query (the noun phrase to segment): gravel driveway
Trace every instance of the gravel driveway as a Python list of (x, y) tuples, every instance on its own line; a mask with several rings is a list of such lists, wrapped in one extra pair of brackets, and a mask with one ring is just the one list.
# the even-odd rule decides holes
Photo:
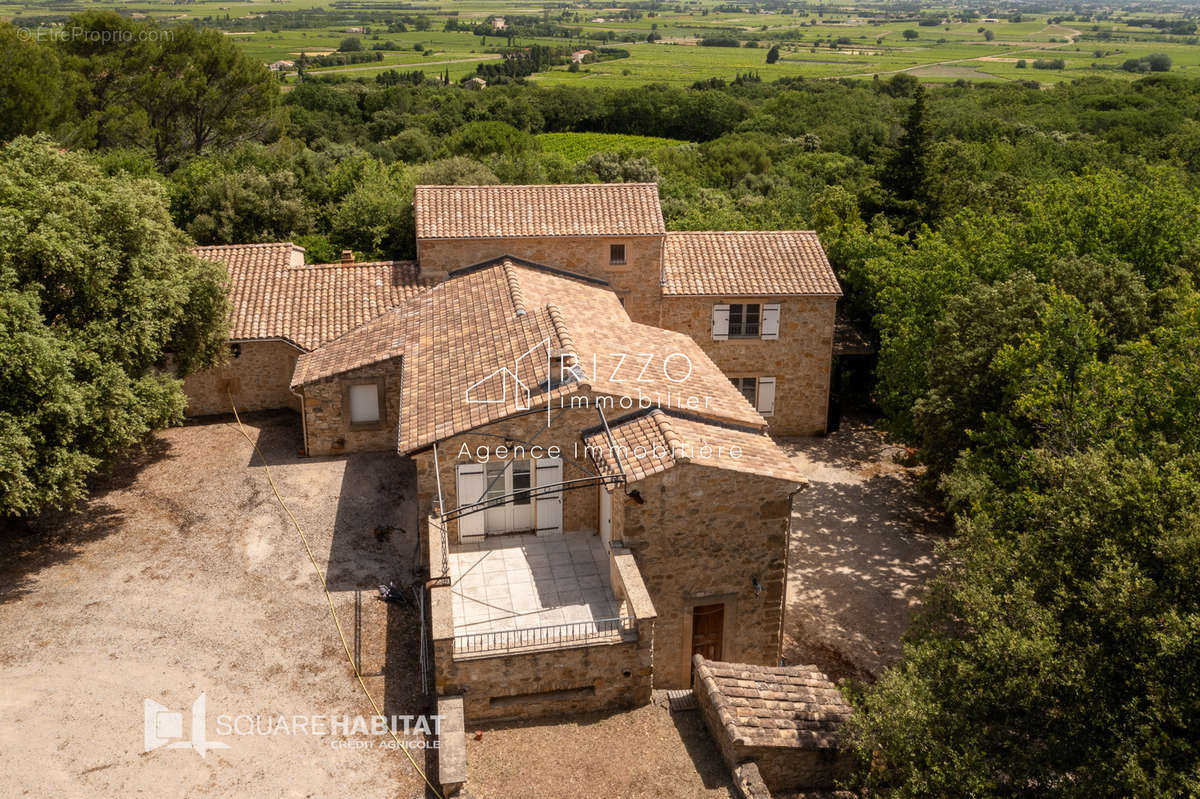
[(834, 679), (846, 677), (872, 678), (900, 656), (900, 640), (919, 604), (924, 583), (938, 571), (935, 543), (949, 531), (944, 518), (921, 499), (913, 483), (913, 471), (894, 462), (901, 449), (886, 444), (882, 434), (863, 421), (847, 420), (841, 430), (826, 437), (785, 440), (780, 442), (811, 483), (796, 496), (793, 514), (785, 623), (785, 655), (790, 663), (815, 663)]
[[(311, 564), (268, 486), (263, 469), (234, 425), (216, 422), (173, 429), (158, 435), (148, 449), (97, 481), (91, 501), (78, 513), (49, 515), (31, 527), (0, 531), (0, 768), (0, 796), (106, 797), (145, 796), (410, 797), (420, 795), (420, 780), (398, 751), (335, 749), (328, 738), (307, 735), (219, 736), (216, 716), (368, 715), (370, 711), (354, 681)], [(246, 422), (271, 460), (275, 480), (310, 536), (371, 689), (388, 714), (417, 714), (426, 709), (417, 684), (415, 613), (372, 598), (377, 583), (408, 580), (415, 538), (410, 472), (395, 455), (357, 455), (342, 459), (298, 459), (298, 420), (293, 414), (256, 416)], [(189, 738), (191, 705), (201, 692), (207, 693), (207, 737), (231, 744), (200, 757), (195, 751), (163, 748), (143, 752), (144, 699), (183, 713), (183, 738)]]

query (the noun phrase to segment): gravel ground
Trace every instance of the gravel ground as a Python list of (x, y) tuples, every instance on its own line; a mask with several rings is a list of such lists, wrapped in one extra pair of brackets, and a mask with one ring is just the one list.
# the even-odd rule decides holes
[(510, 797), (532, 797), (536, 799), (561, 799), (591, 797), (610, 799), (728, 799), (737, 795), (714, 742), (710, 738), (698, 711), (672, 712), (653, 704), (634, 710), (610, 714), (587, 714), (559, 723), (528, 723), (481, 728), (479, 740), (468, 734), (469, 787), (472, 795), (484, 799), (506, 799)]
[(815, 663), (834, 679), (849, 677), (871, 679), (900, 656), (900, 640), (920, 602), (923, 585), (939, 569), (934, 544), (949, 531), (945, 518), (922, 500), (914, 485), (914, 471), (895, 462), (902, 449), (887, 444), (882, 434), (863, 420), (844, 420), (841, 430), (826, 437), (780, 441), (811, 483), (795, 500), (790, 549), (784, 653), (790, 663)]
[[(335, 749), (330, 739), (310, 736), (218, 736), (217, 715), (365, 715), (370, 712), (352, 676), (310, 562), (275, 499), (248, 442), (229, 423), (211, 423), (166, 430), (143, 452), (96, 481), (92, 498), (79, 513), (47, 516), (32, 526), (0, 530), (0, 796), (145, 796), (410, 797), (420, 795), (420, 780), (399, 751)], [(377, 583), (408, 580), (415, 539), (411, 479), (394, 455), (359, 455), (337, 460), (296, 458), (300, 442), (295, 415), (254, 416), (247, 424), (269, 457), (278, 485), (307, 531), (336, 597), (337, 607), (372, 691), (388, 714), (417, 714), (427, 708), (417, 684), (415, 613), (372, 598)], [(200, 757), (192, 750), (143, 749), (143, 700), (147, 697), (184, 714), (183, 738), (190, 738), (190, 706), (201, 692), (207, 693), (208, 737), (232, 745)], [(376, 525), (391, 525), (392, 532), (376, 537)]]

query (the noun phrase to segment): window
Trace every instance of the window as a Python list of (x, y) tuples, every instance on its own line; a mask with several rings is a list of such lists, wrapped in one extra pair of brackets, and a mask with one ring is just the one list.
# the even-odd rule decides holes
[(350, 423), (356, 425), (374, 424), (380, 422), (379, 384), (350, 385), (348, 394)]
[(512, 478), (514, 497), (512, 502), (516, 505), (529, 505), (531, 501), (531, 468), (529, 460), (515, 460), (512, 464), (513, 471)]
[(776, 381), (774, 377), (731, 377), (731, 382), (757, 411), (764, 416), (772, 416), (774, 411)]
[(504, 504), (506, 489), (504, 474), (507, 463), (499, 461), (492, 461), (486, 464), (485, 474), (486, 486), (486, 497), (489, 508)]
[(730, 304), (729, 309), (729, 315), (728, 334), (730, 338), (743, 337), (760, 337), (761, 304)]
[(753, 377), (734, 377), (730, 380), (733, 384), (743, 395), (752, 406), (756, 406), (757, 402), (757, 378)]
[(626, 264), (626, 248), (624, 244), (612, 244), (610, 247), (610, 264), (615, 265), (622, 265)]
[(739, 304), (716, 304), (712, 306), (712, 325), (711, 332), (713, 340), (760, 338), (764, 340), (779, 340), (781, 304), (741, 303)]

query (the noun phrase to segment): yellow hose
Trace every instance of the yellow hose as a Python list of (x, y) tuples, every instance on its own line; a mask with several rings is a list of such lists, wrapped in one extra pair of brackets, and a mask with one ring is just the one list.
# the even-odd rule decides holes
[[(316, 560), (307, 538), (296, 518), (281, 496), (274, 481), (268, 462), (255, 441), (247, 433), (241, 421), (236, 407), (230, 394), (230, 403), (240, 433), (251, 445), (258, 456), (263, 462), (268, 482), (276, 498), (298, 532), (325, 594), (330, 612), (346, 655), (359, 684), (371, 705), (376, 716), (386, 718), (365, 684), (363, 677), (354, 659), (336, 612), (332, 597), (323, 574)], [(405, 755), (437, 799), (444, 799), (397, 736), (389, 720), (387, 725), (388, 731), (398, 747)]]

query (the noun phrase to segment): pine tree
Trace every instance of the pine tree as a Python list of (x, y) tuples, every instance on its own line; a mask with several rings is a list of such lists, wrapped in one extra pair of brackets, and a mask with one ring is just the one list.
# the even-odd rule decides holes
[(928, 166), (932, 136), (927, 118), (925, 89), (918, 84), (913, 92), (913, 100), (908, 112), (898, 147), (887, 163), (881, 182), (892, 195), (898, 210), (913, 221), (928, 210)]

